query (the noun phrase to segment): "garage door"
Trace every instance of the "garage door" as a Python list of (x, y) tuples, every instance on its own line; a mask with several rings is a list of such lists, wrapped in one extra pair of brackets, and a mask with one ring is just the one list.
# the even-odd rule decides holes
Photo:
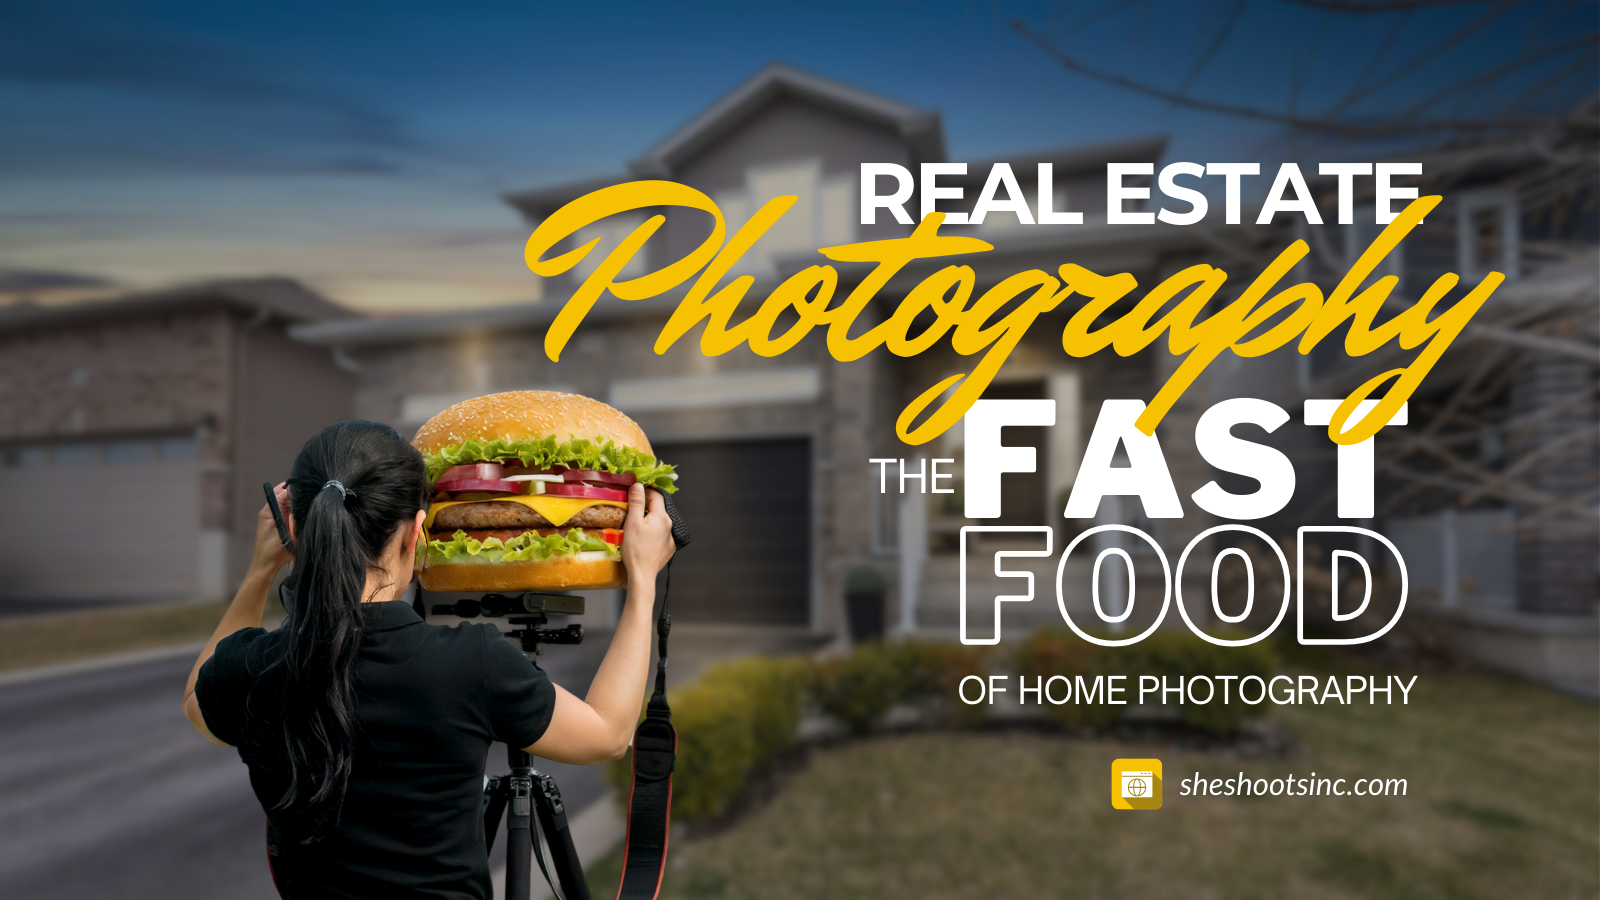
[(6, 515), (0, 518), (0, 595), (11, 597), (100, 599), (189, 598), (198, 594), (200, 492), (196, 444), (190, 438), (23, 446), (6, 451), (0, 471), (0, 496), (6, 498)]
[(692, 530), (694, 543), (674, 559), (672, 571), (672, 604), (675, 621), (805, 627), (810, 624), (811, 528), (811, 458), (809, 442), (802, 439), (676, 444), (655, 447), (660, 458), (678, 468), (682, 489), (674, 498)]

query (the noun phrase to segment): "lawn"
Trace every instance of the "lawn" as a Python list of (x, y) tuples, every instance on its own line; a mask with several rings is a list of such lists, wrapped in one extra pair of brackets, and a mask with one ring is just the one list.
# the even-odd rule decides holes
[(68, 614), (32, 617), (0, 622), (0, 671), (20, 669), (106, 655), (202, 641), (210, 637), (227, 607), (227, 603), (175, 603), (94, 610)]
[[(818, 750), (773, 799), (718, 833), (674, 841), (663, 898), (817, 898), (1263, 898), (1595, 898), (1600, 892), (1600, 720), (1594, 706), (1533, 685), (1484, 672), (1422, 672), (1408, 706), (1279, 707), (1276, 720), (1292, 739), (1283, 758), (1243, 759), (1224, 751), (1027, 731), (928, 732), (873, 738)], [(1198, 770), (1208, 776), (1308, 776), (1406, 778), (1407, 797), (1337, 797), (1196, 798), (1178, 796), (1180, 779)], [(1109, 803), (1109, 766), (1117, 757), (1157, 757), (1165, 762), (1165, 805), (1160, 811), (1113, 811)], [(590, 869), (595, 897), (615, 896), (616, 855)]]

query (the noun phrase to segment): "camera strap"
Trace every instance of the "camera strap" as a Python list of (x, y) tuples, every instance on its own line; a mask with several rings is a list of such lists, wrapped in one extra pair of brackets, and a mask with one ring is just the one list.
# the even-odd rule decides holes
[(677, 746), (677, 738), (666, 696), (666, 673), (668, 662), (668, 638), (671, 624), (670, 607), (671, 561), (666, 568), (661, 612), (657, 624), (659, 656), (654, 690), (647, 704), (645, 718), (637, 727), (633, 741), (633, 782), (629, 800), (627, 829), (618, 900), (654, 900), (659, 892), (666, 861), (673, 773)]

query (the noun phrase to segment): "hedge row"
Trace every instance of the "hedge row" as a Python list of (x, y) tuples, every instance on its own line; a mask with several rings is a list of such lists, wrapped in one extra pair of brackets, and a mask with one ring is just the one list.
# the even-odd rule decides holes
[[(670, 700), (679, 741), (673, 788), (673, 818), (690, 823), (719, 815), (742, 788), (752, 770), (794, 746), (802, 712), (808, 705), (858, 735), (870, 731), (896, 706), (914, 706), (926, 721), (948, 726), (971, 726), (983, 720), (989, 706), (961, 704), (956, 693), (963, 678), (1005, 669), (1026, 677), (1129, 675), (1184, 676), (1226, 674), (1271, 676), (1278, 665), (1271, 649), (1259, 644), (1241, 648), (1220, 648), (1185, 633), (1161, 631), (1130, 647), (1104, 649), (1065, 631), (1037, 631), (1008, 658), (963, 645), (926, 641), (859, 645), (851, 654), (820, 660), (752, 657), (711, 667), (697, 683), (671, 692)], [(1232, 733), (1244, 716), (1261, 713), (1261, 707), (1215, 703), (1180, 707), (1185, 723), (1215, 733)], [(1133, 706), (1071, 703), (1044, 706), (1047, 715), (1066, 726), (1103, 726), (1112, 723)], [(631, 755), (608, 766), (607, 779), (625, 796), (631, 781)]]

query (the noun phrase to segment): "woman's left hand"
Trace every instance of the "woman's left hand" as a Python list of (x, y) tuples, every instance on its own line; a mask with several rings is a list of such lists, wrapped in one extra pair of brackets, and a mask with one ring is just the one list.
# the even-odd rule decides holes
[[(264, 504), (259, 512), (251, 568), (255, 570), (275, 574), (279, 569), (293, 561), (293, 555), (281, 542), (272, 513), (268, 505)], [(290, 509), (290, 495), (286, 483), (279, 483), (274, 488), (274, 492), (292, 538), (296, 531)]]

